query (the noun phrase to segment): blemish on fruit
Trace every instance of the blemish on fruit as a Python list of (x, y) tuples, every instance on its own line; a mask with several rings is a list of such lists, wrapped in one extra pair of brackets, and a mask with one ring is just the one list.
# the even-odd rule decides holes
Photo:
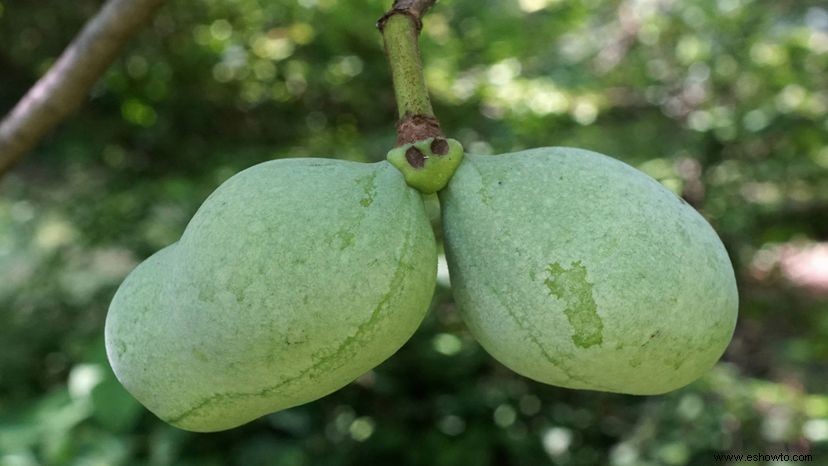
[(563, 302), (566, 306), (564, 312), (573, 330), (572, 340), (575, 345), (582, 348), (586, 348), (603, 344), (603, 322), (597, 312), (597, 305), (592, 294), (592, 284), (587, 281), (587, 270), (579, 260), (571, 263), (568, 270), (556, 262), (548, 264), (547, 270), (548, 276), (545, 282), (550, 294)]
[(485, 185), (481, 185), (480, 189), (478, 191), (481, 201), (485, 206), (491, 207), (491, 203), (492, 199), (490, 194), (488, 192), (485, 187)]
[(350, 230), (344, 229), (340, 229), (331, 239), (331, 243), (338, 240), (339, 244), (339, 249), (344, 250), (353, 245), (354, 245), (356, 236), (354, 232)]
[(530, 341), (536, 345), (544, 359), (557, 368), (569, 379), (583, 382), (583, 380), (574, 373), (566, 362), (569, 355), (557, 355), (546, 348), (539, 335), (536, 335), (537, 329), (531, 326), (531, 322), (523, 312), (519, 312), (512, 308), (500, 298), (494, 288), (489, 287), (493, 294), (500, 303), (503, 308), (526, 334)]
[(684, 364), (685, 360), (686, 359), (677, 359), (673, 361), (672, 366), (674, 370), (679, 370), (682, 365)]
[(376, 177), (376, 172), (373, 172), (371, 175), (364, 177), (358, 179), (358, 183), (362, 186), (365, 196), (360, 200), (360, 204), (364, 207), (369, 207), (373, 202), (376, 191), (375, 179)]
[(293, 345), (304, 343), (306, 342), (308, 338), (303, 330), (298, 328), (294, 328), (289, 330), (286, 334), (284, 340), (286, 345), (290, 346)]
[(127, 346), (123, 341), (119, 340), (116, 343), (116, 350), (119, 357), (124, 355), (127, 351)]
[(639, 346), (643, 347), (647, 345), (655, 338), (660, 335), (661, 331), (660, 330), (656, 330), (650, 334), (647, 340), (642, 344)]

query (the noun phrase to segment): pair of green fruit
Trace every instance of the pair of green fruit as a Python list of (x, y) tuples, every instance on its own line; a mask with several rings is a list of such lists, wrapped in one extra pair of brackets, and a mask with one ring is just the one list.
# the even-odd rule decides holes
[(657, 394), (676, 389), (696, 379), (717, 361), (732, 336), (737, 312), (737, 295), (733, 271), (725, 250), (712, 228), (696, 211), (650, 177), (612, 158), (579, 149), (546, 148), (495, 156), (464, 156), (455, 140), (431, 139), (390, 151), (388, 161), (370, 164), (320, 159), (285, 159), (261, 163), (230, 178), (205, 201), (176, 243), (151, 256), (128, 276), (115, 295), (106, 322), (106, 348), (117, 378), (143, 404), (166, 422), (191, 431), (217, 431), (241, 425), (262, 415), (315, 400), (337, 390), (394, 354), (416, 330), (431, 302), (436, 272), (436, 245), (421, 193), (439, 190), (446, 249), (455, 298), (471, 332), (492, 356), (518, 373), (538, 381), (563, 387), (635, 394)]

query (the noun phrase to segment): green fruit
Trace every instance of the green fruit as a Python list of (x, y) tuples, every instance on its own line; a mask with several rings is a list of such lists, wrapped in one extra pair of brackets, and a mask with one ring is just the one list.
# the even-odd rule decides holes
[(436, 138), (429, 138), (410, 144), (406, 144), (395, 148), (388, 152), (387, 160), (401, 171), (408, 185), (425, 194), (434, 193), (444, 188), (463, 159), (463, 149), (460, 143), (454, 139)]
[(689, 205), (648, 176), (617, 160), (589, 151), (564, 148), (545, 148), (498, 156), (467, 156), (447, 187), (440, 194), (443, 210), (443, 225), (453, 291), (470, 331), (497, 360), (526, 377), (557, 386), (634, 394), (657, 394), (676, 389), (696, 379), (718, 360), (730, 340), (736, 320), (738, 298), (733, 270), (724, 247), (709, 224)]
[(265, 414), (311, 401), (339, 389), (392, 355), (415, 332), (430, 303), (435, 282), (436, 262), (435, 243), (420, 195), (406, 185), (401, 174), (386, 162), (367, 164), (319, 159), (287, 159), (263, 163), (237, 174), (217, 189), (197, 211), (179, 242), (157, 253), (134, 270), (117, 291), (106, 321), (106, 349), (116, 376), (130, 392), (159, 417), (176, 426), (193, 431), (216, 431), (238, 426)]

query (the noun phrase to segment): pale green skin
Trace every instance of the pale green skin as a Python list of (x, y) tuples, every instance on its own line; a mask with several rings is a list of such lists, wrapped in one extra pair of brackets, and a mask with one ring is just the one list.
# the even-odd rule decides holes
[(453, 291), (468, 327), (484, 348), (504, 365), (533, 380), (564, 387), (643, 395), (664, 393), (681, 387), (698, 378), (718, 360), (731, 339), (737, 316), (738, 298), (733, 269), (723, 245), (709, 224), (690, 206), (647, 175), (615, 159), (584, 150), (565, 148), (544, 148), (496, 156), (467, 155), (446, 189), (440, 193), (443, 210), (443, 226)]
[(204, 203), (188, 225), (180, 241), (156, 253), (133, 271), (117, 291), (106, 320), (106, 348), (117, 378), (145, 406), (165, 421), (184, 429), (203, 432), (229, 429), (270, 413), (318, 399), (346, 385), (396, 352), (418, 327), (431, 302), (436, 272), (435, 242), (420, 194), (406, 185), (401, 174), (387, 162), (368, 164), (320, 159), (287, 159), (263, 163), (241, 172), (220, 186)]

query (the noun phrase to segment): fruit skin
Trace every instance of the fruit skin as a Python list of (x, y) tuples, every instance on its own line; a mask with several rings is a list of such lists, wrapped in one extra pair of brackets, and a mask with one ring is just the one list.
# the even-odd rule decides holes
[(718, 361), (731, 338), (737, 317), (738, 298), (733, 269), (723, 245), (709, 224), (690, 206), (647, 175), (619, 161), (590, 151), (567, 148), (544, 148), (496, 156), (467, 156), (440, 197), (443, 209), (443, 227), (453, 291), (468, 327), (486, 350), (507, 367), (533, 380), (564, 387), (644, 395), (664, 393), (692, 382)]
[(312, 401), (339, 389), (392, 355), (415, 332), (431, 302), (436, 272), (436, 246), (420, 194), (406, 185), (401, 174), (386, 162), (367, 164), (320, 159), (286, 159), (262, 163), (236, 175), (219, 187), (198, 210), (179, 241), (150, 257), (130, 274), (115, 295), (106, 320), (106, 346), (110, 362), (119, 380), (134, 396), (159, 417), (183, 429), (205, 432), (232, 428), (274, 411)]

